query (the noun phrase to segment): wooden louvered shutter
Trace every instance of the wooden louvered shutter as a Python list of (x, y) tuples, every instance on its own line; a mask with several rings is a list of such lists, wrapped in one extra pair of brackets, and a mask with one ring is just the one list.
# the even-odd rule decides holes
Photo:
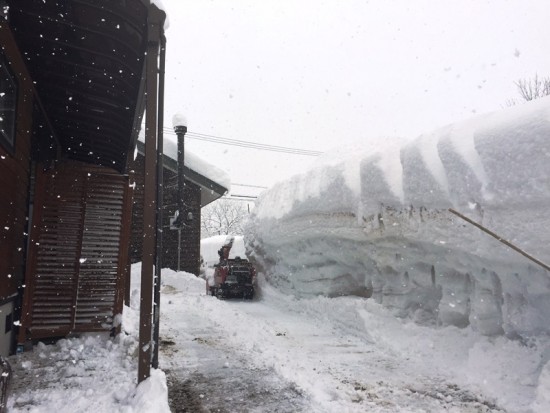
[(73, 332), (97, 331), (108, 330), (112, 327), (112, 316), (122, 311), (122, 291), (127, 249), (128, 225), (124, 225), (123, 214), (125, 206), (130, 205), (127, 177), (106, 171), (102, 168), (74, 162), (70, 162), (48, 172), (37, 172), (35, 212), (27, 278), (27, 285), (22, 322), (27, 338), (37, 338), (63, 336)]
[(97, 174), (92, 174), (88, 179), (88, 190), (85, 196), (85, 214), (83, 235), (80, 259), (80, 271), (78, 284), (75, 321), (75, 331), (90, 331), (90, 328), (99, 330), (111, 327), (111, 319), (115, 306), (119, 269), (125, 264), (120, 262), (120, 257), (123, 207), (125, 190), (128, 186), (126, 179), (121, 176)]
[(34, 235), (30, 248), (33, 262), (29, 263), (34, 269), (31, 279), (27, 278), (27, 291), (31, 298), (31, 307), (24, 310), (24, 315), (31, 314), (33, 337), (42, 337), (66, 335), (72, 330), (73, 316), (76, 295), (77, 279), (84, 207), (82, 198), (85, 182), (74, 175), (63, 173), (63, 170), (37, 173), (36, 187), (35, 220), (33, 227)]

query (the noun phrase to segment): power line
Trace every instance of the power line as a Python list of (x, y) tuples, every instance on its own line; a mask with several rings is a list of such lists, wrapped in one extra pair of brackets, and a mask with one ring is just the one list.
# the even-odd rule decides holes
[(267, 189), (267, 187), (263, 186), (253, 185), (247, 184), (233, 183), (232, 181), (231, 185), (234, 186), (249, 187), (254, 188)]
[(231, 195), (229, 196), (223, 196), (220, 198), (218, 199), (223, 199), (235, 201), (254, 202), (257, 198), (258, 197), (246, 196), (237, 196)]
[(233, 194), (235, 195), (231, 194), (227, 196), (230, 198), (239, 199), (256, 199), (259, 197), (255, 196), (245, 195)]
[[(226, 138), (195, 132), (189, 132), (185, 135), (191, 139), (199, 140), (228, 145), (275, 152), (285, 153), (297, 155), (310, 156), (319, 156), (324, 152), (303, 149), (286, 147), (259, 143), (241, 140)], [(174, 131), (167, 127), (163, 127), (163, 131), (168, 134), (176, 135)]]

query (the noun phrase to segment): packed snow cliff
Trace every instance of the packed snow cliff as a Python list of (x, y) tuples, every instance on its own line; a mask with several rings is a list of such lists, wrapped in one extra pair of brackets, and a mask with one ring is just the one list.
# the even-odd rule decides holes
[(356, 295), (370, 297), (403, 317), (410, 317), (419, 322), (464, 327), (470, 325), (477, 331), (489, 335), (527, 336), (550, 331), (550, 273), (543, 268), (449, 211), (450, 207), (544, 262), (550, 264), (550, 97), (445, 127), (402, 144), (394, 140), (365, 143), (367, 153), (346, 157), (336, 154), (307, 172), (280, 183), (262, 194), (253, 213), (246, 238), (248, 252), (273, 285), (297, 295)]

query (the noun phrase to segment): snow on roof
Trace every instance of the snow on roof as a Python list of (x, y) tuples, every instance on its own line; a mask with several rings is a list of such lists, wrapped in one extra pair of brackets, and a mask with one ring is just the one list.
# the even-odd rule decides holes
[(151, 4), (152, 4), (156, 5), (159, 9), (165, 12), (166, 16), (166, 17), (164, 25), (164, 30), (166, 31), (169, 27), (169, 23), (168, 12), (167, 14), (166, 9), (164, 6), (162, 2), (162, 0), (151, 0)]
[[(228, 173), (215, 166), (208, 163), (195, 154), (184, 148), (184, 162), (185, 166), (225, 188), (228, 190), (231, 188), (231, 181)], [(164, 151), (164, 155), (169, 157), (174, 160), (177, 160), (177, 141), (175, 137), (164, 135), (163, 147)], [(145, 142), (144, 131), (142, 128), (139, 135), (139, 141)]]

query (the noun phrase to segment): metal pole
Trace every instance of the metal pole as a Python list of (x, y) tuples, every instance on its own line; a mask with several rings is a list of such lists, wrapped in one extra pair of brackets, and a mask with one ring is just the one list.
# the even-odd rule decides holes
[(156, 157), (157, 145), (158, 75), (158, 63), (160, 36), (166, 14), (151, 3), (148, 9), (148, 40), (146, 60), (146, 90), (147, 94), (145, 132), (145, 166), (144, 189), (143, 222), (143, 240), (141, 282), (138, 369), (138, 384), (150, 376), (151, 358), (151, 335), (153, 284), (153, 270), (156, 244), (155, 240), (156, 232), (156, 188), (157, 180)]
[(184, 195), (184, 138), (187, 131), (187, 126), (179, 125), (174, 128), (176, 135), (177, 133), (178, 143), (177, 147), (178, 149), (178, 159), (177, 157), (178, 165), (178, 208), (180, 216), (180, 224), (183, 219), (184, 207), (184, 201), (183, 203)]
[(178, 245), (177, 264), (177, 271), (179, 272), (181, 268), (180, 264), (181, 250), (181, 228), (179, 228), (178, 231)]
[(159, 341), (160, 325), (160, 296), (161, 277), (163, 244), (163, 171), (164, 167), (163, 152), (163, 134), (164, 116), (163, 118), (164, 107), (163, 103), (164, 99), (164, 77), (165, 67), (166, 37), (161, 35), (160, 55), (159, 84), (158, 134), (157, 155), (157, 235), (154, 288), (153, 319), (153, 341), (154, 345), (152, 363), (152, 368), (158, 368)]
[(449, 208), (449, 212), (450, 212), (464, 220), (469, 223), (475, 226), (496, 239), (505, 245), (519, 253), (540, 266), (546, 270), (546, 271), (550, 271), (550, 266), (537, 259), (516, 246), (480, 224), (470, 219), (462, 214), (451, 208)]

